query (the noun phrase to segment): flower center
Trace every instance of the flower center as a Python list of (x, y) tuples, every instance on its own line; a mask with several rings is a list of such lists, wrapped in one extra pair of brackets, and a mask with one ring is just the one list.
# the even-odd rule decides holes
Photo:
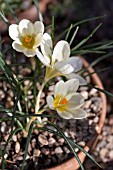
[(32, 37), (26, 37), (25, 40), (25, 42), (30, 43), (32, 39)]
[(29, 49), (32, 49), (35, 43), (35, 36), (24, 36), (26, 37), (22, 37), (21, 42), (23, 46)]
[(68, 102), (66, 98), (63, 99), (58, 103), (62, 105), (67, 104), (67, 102)]
[(62, 96), (56, 96), (56, 98), (54, 100), (54, 108), (56, 108), (60, 110), (60, 111), (64, 111), (66, 109), (66, 105), (68, 102), (69, 101), (65, 98), (62, 98)]

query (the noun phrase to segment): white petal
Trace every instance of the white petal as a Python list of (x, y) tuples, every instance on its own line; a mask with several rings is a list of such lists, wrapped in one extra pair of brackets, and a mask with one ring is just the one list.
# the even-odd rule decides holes
[(17, 24), (13, 24), (9, 26), (9, 36), (14, 40), (16, 40), (19, 36), (18, 25)]
[(34, 27), (32, 23), (28, 20), (26, 19), (24, 19), (20, 21), (19, 26), (19, 30), (21, 35), (23, 36), (28, 35), (32, 35), (34, 32)]
[(24, 54), (28, 57), (32, 57), (36, 55), (36, 49), (29, 49), (25, 48)]
[(66, 111), (62, 112), (57, 109), (57, 111), (60, 117), (62, 117), (64, 119), (69, 119), (73, 118), (73, 115), (69, 112)]
[(63, 93), (64, 87), (64, 82), (65, 81), (61, 80), (55, 85), (54, 93), (54, 97), (58, 96), (56, 95), (61, 95)]
[(20, 41), (18, 40), (17, 40), (12, 43), (12, 47), (17, 51), (20, 52), (24, 52), (25, 48), (22, 46)]
[[(71, 96), (71, 99), (70, 96), (66, 96), (66, 99), (69, 100), (67, 104), (67, 108), (68, 110), (74, 110), (74, 109), (77, 109), (80, 108), (84, 104), (84, 99), (83, 96), (79, 93), (74, 94), (73, 96)], [(69, 98), (70, 98), (70, 99)]]
[(40, 21), (36, 21), (34, 24), (34, 34), (36, 35), (40, 33), (42, 33), (43, 35), (44, 29), (44, 24)]
[(58, 42), (55, 47), (53, 51), (52, 60), (53, 63), (57, 61), (62, 61), (67, 59), (68, 57), (69, 59), (70, 53), (70, 47), (67, 41), (64, 41), (62, 40)]
[(87, 112), (85, 110), (81, 109), (76, 109), (78, 110), (72, 110), (71, 113), (73, 115), (73, 119), (82, 119), (87, 117)]
[(71, 57), (69, 58), (65, 61), (73, 67), (75, 72), (77, 72), (77, 71), (81, 70), (83, 64), (81, 59), (79, 58), (81, 57)]
[(79, 86), (79, 81), (76, 79), (72, 79), (67, 81), (66, 81), (64, 85), (64, 89), (67, 96), (68, 94), (76, 92)]
[(74, 70), (74, 69), (71, 65), (66, 63), (62, 61), (55, 63), (54, 67), (60, 72), (63, 74), (69, 74), (73, 72)]
[(52, 56), (52, 40), (50, 35), (46, 33), (43, 35), (43, 40), (41, 46), (41, 50), (44, 56), (48, 57), (48, 58)]
[(47, 96), (47, 99), (46, 100), (49, 107), (49, 108), (54, 109), (54, 100), (52, 96)]
[(79, 80), (79, 84), (82, 85), (86, 85), (87, 84), (85, 79), (81, 76), (77, 74), (73, 73), (69, 73), (71, 74), (65, 75), (68, 79), (78, 79)]
[(35, 38), (35, 45), (32, 47), (36, 48), (37, 47), (42, 43), (43, 35), (41, 32), (40, 34), (38, 34)]
[(43, 56), (37, 49), (36, 54), (39, 59), (45, 66), (50, 67), (49, 63), (48, 62), (44, 56)]

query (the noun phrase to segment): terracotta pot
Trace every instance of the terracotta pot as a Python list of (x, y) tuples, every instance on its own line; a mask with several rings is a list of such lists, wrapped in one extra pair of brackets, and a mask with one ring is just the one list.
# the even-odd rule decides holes
[[(32, 5), (30, 8), (22, 12), (17, 13), (17, 18), (20, 20), (24, 19), (28, 19), (33, 22), (36, 22), (34, 21), (38, 20), (38, 15), (37, 10), (35, 6), (36, 5)], [(39, 3), (39, 7), (42, 14), (44, 14), (45, 11), (47, 6), (52, 0), (41, 0)], [(3, 34), (5, 34), (7, 30), (7, 26), (6, 22), (2, 20), (1, 22), (0, 20), (0, 32)], [(11, 24), (15, 23), (15, 22), (14, 18), (8, 16), (8, 18)]]
[[(95, 146), (98, 140), (98, 136), (101, 132), (102, 128), (103, 127), (106, 115), (106, 107), (107, 109), (106, 97), (104, 93), (99, 92), (102, 99), (102, 109), (99, 122), (98, 124), (98, 128), (96, 133), (93, 139), (92, 138), (88, 144), (87, 142), (87, 144), (84, 148), (84, 150), (88, 152), (90, 150)], [(47, 169), (45, 170), (77, 170), (79, 167), (79, 165), (75, 158), (74, 157), (61, 164), (55, 167)], [(93, 83), (93, 84), (97, 85), (100, 89), (103, 89), (103, 86), (101, 81), (97, 74), (96, 73), (92, 75), (91, 74), (91, 79)], [(80, 151), (78, 154), (79, 157), (82, 163), (83, 163), (86, 156), (83, 152)], [(84, 59), (82, 57), (84, 67), (85, 67), (89, 66), (88, 62)], [(94, 69), (90, 67), (91, 68), (88, 68), (89, 73), (94, 72)]]

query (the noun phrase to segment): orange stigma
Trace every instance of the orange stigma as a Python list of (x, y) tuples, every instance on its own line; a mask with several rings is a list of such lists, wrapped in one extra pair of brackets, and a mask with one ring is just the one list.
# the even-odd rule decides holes
[(66, 98), (65, 98), (61, 100), (59, 104), (66, 104), (68, 101), (67, 102)]
[(25, 42), (29, 43), (29, 41), (30, 43), (32, 38), (31, 37), (26, 37), (25, 40)]

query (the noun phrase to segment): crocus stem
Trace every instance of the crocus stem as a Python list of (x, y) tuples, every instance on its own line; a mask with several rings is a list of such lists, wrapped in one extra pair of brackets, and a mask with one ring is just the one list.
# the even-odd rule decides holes
[(33, 70), (35, 70), (36, 66), (35, 58), (34, 57), (30, 57), (30, 59), (31, 65)]
[(38, 94), (36, 98), (35, 113), (36, 114), (37, 114), (40, 106), (39, 107), (40, 101), (40, 99), (42, 91), (46, 83), (45, 80), (42, 84), (41, 89), (40, 89)]
[[(27, 137), (30, 126), (32, 122), (38, 118), (37, 116), (33, 116), (27, 124), (27, 125), (24, 132), (24, 137)], [(45, 111), (49, 109), (47, 107), (43, 109), (42, 109), (35, 114), (41, 114)]]

